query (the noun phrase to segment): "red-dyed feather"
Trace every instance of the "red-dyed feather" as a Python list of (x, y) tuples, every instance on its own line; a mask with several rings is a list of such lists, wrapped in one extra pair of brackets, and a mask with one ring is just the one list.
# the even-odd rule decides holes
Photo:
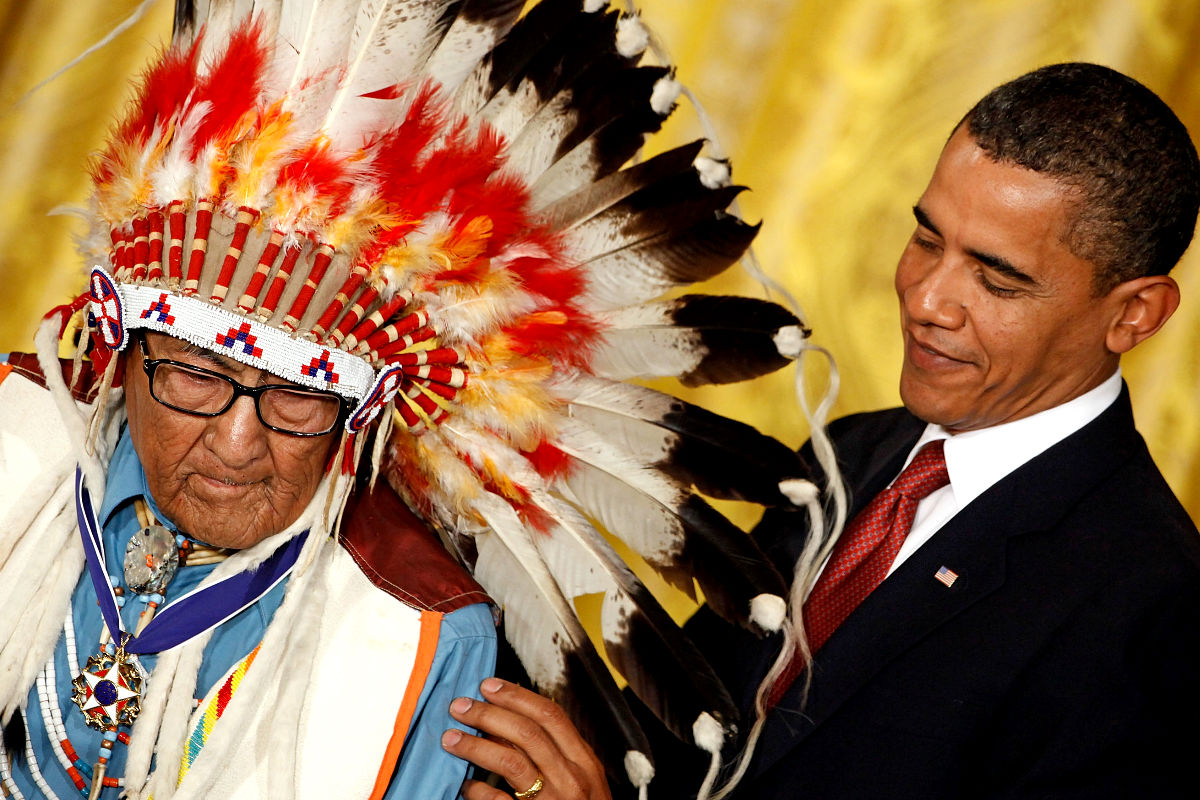
[(350, 188), (345, 162), (331, 154), (327, 141), (321, 140), (312, 143), (295, 154), (294, 158), (281, 168), (278, 181), (279, 185), (290, 186), (297, 190), (311, 188), (321, 195), (336, 194), (340, 192), (348, 192)]
[(446, 110), (444, 104), (435, 101), (436, 88), (428, 83), (421, 87), (411, 105), (404, 121), (399, 125), (382, 135), (375, 146), (376, 154), (372, 165), (376, 172), (389, 178), (382, 188), (383, 196), (390, 201), (404, 200), (406, 195), (399, 190), (416, 182), (418, 175), (417, 167), (420, 155), (446, 121)]
[(586, 368), (591, 358), (591, 345), (595, 340), (598, 330), (596, 323), (589, 319), (581, 312), (573, 312), (554, 321), (549, 321), (545, 318), (551, 315), (539, 315), (515, 325), (505, 331), (510, 349), (519, 354), (546, 358), (558, 364)]
[(194, 45), (186, 48), (177, 46), (165, 49), (140, 78), (136, 94), (138, 98), (132, 106), (134, 112), (120, 124), (113, 137), (116, 141), (135, 141), (144, 145), (156, 125), (161, 125), (177, 114), (195, 85), (195, 72), (197, 49)]
[(224, 51), (199, 81), (193, 103), (212, 102), (212, 109), (200, 124), (194, 137), (192, 153), (193, 158), (210, 143), (228, 136), (248, 112), (252, 111), (262, 86), (268, 54), (266, 46), (262, 41), (262, 19), (257, 19), (250, 24), (236, 29)]
[(547, 440), (542, 440), (534, 451), (522, 453), (540, 475), (548, 480), (554, 480), (565, 477), (569, 471), (571, 464), (571, 458)]
[(344, 159), (337, 158), (329, 150), (328, 141), (319, 140), (294, 153), (290, 161), (280, 169), (277, 187), (297, 193), (313, 192), (319, 197), (330, 201), (331, 217), (345, 204), (354, 186)]
[(569, 304), (581, 295), (586, 285), (586, 278), (583, 270), (573, 265), (564, 264), (565, 259), (560, 256), (556, 258), (524, 258), (516, 259), (509, 264), (509, 269), (520, 276), (524, 287), (558, 304)]
[(472, 284), (477, 283), (483, 279), (489, 271), (489, 262), (485, 259), (474, 259), (465, 267), (458, 269), (443, 270), (436, 274), (436, 280), (438, 284), (453, 283), (459, 283)]
[(464, 220), (471, 216), (483, 214), (491, 219), (492, 232), (485, 255), (494, 256), (517, 236), (522, 235), (534, 224), (528, 209), (528, 193), (523, 183), (518, 179), (502, 175), (492, 175), (485, 183), (461, 186), (456, 189), (448, 211)]
[(518, 515), (525, 524), (541, 534), (548, 535), (556, 525), (554, 518), (547, 512), (535, 503), (530, 502), (515, 506)]
[(374, 151), (371, 170), (385, 179), (380, 181), (381, 195), (393, 213), (403, 221), (378, 235), (373, 251), (377, 256), (398, 243), (419, 225), (420, 221), (440, 205), (443, 192), (429, 191), (422, 184), (423, 179), (420, 161), (423, 153), (445, 122), (445, 106), (435, 99), (436, 87), (427, 83), (421, 87), (404, 121), (368, 146)]
[[(469, 138), (466, 131), (466, 119), (459, 119), (453, 123), (442, 146), (429, 155), (421, 167), (414, 191), (405, 206), (436, 208), (444, 203), (451, 192), (476, 184), (481, 184), (500, 166), (498, 152), (487, 147), (487, 142)], [(487, 212), (485, 209), (472, 209), (472, 216)]]

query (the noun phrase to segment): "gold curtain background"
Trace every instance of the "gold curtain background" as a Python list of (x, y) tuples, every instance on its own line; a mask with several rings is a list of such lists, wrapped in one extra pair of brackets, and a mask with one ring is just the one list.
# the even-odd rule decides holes
[[(1038, 65), (1063, 60), (1095, 60), (1131, 74), (1162, 95), (1197, 135), (1200, 126), (1200, 56), (1191, 44), (1200, 36), (1200, 2), (1175, 0), (642, 0), (643, 16), (666, 44), (683, 80), (699, 97), (733, 162), (735, 180), (753, 188), (741, 200), (746, 218), (765, 221), (755, 249), (765, 270), (799, 298), (819, 344), (834, 352), (843, 384), (834, 415), (896, 404), (900, 349), (891, 273), (912, 224), (910, 212), (955, 121), (989, 88)], [(46, 215), (57, 206), (81, 203), (86, 191), (83, 165), (128, 95), (127, 80), (170, 33), (169, 0), (156, 2), (145, 18), (54, 82), (27, 97), (31, 88), (115, 27), (137, 4), (136, 0), (73, 2), (54, 0), (0, 0), (0, 340), (0, 351), (30, 348), (39, 315), (81, 289), (83, 273), (71, 239), (80, 226), (68, 217)], [(1185, 300), (1166, 330), (1125, 360), (1139, 424), (1166, 476), (1195, 519), (1200, 519), (1200, 417), (1194, 408), (1200, 381), (1200, 249), (1197, 245), (1177, 270)], [(692, 399), (721, 412), (736, 414), (796, 446), (808, 435), (787, 374), (780, 374), (748, 387), (722, 387), (691, 393)], [(684, 107), (660, 139), (676, 144), (703, 135), (697, 117)], [(736, 268), (707, 288), (759, 293), (752, 280)], [(809, 377), (815, 386), (825, 379), (819, 368)]]

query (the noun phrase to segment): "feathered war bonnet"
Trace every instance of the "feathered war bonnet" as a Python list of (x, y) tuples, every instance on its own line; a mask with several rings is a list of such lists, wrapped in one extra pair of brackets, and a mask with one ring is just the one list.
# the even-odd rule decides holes
[(600, 533), (602, 526), (689, 594), (696, 579), (713, 609), (753, 631), (778, 630), (785, 617), (785, 584), (747, 537), (699, 494), (769, 505), (787, 504), (778, 482), (804, 474), (791, 450), (748, 427), (627, 379), (672, 376), (689, 385), (751, 379), (789, 363), (805, 335), (795, 315), (772, 303), (747, 298), (671, 293), (722, 271), (741, 257), (757, 231), (726, 209), (741, 189), (693, 143), (630, 166), (645, 139), (671, 112), (680, 89), (668, 68), (642, 63), (648, 36), (638, 21), (593, 0), (544, 0), (522, 14), (519, 0), (279, 0), (178, 2), (173, 42), (144, 73), (128, 111), (95, 161), (86, 256), (95, 267), (75, 309), (89, 307), (83, 346), (102, 370), (137, 327), (158, 330), (307, 386), (331, 390), (347, 399), (343, 469), (354, 470), (369, 438), (371, 468), (444, 537), (504, 611), (504, 630), (537, 688), (562, 703), (611, 768), (643, 788), (653, 774), (652, 755), (617, 686), (574, 614), (575, 596), (603, 592), (603, 642), (612, 665), (675, 734), (715, 755), (737, 724), (735, 707), (713, 672)]

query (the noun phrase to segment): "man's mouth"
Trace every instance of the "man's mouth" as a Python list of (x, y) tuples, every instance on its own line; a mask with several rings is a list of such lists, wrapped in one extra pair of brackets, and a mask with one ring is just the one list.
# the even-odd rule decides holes
[(960, 357), (960, 355), (926, 342), (922, 341), (910, 333), (907, 338), (907, 359), (920, 368), (929, 369), (950, 368), (974, 363), (971, 359)]
[(204, 483), (217, 489), (232, 489), (248, 487), (259, 482), (254, 480), (240, 480), (234, 476), (224, 475), (213, 475), (201, 473), (194, 473), (195, 476), (200, 478)]

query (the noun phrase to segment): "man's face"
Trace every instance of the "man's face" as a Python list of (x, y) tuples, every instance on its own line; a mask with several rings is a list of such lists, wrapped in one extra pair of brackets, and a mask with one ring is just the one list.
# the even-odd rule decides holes
[[(158, 506), (182, 531), (213, 546), (246, 548), (285, 528), (298, 518), (314, 494), (321, 477), (335, 434), (313, 437), (295, 437), (267, 430), (257, 418), (252, 397), (239, 397), (228, 411), (218, 417), (196, 417), (168, 408), (152, 397), (145, 371), (141, 367), (142, 352), (131, 348), (126, 374), (126, 403), (131, 440), (144, 468), (151, 494)], [(282, 382), (266, 373), (166, 335), (146, 332), (148, 358), (170, 359), (222, 373), (247, 386)]]
[(1071, 254), (1064, 242), (1074, 199), (1070, 188), (1056, 180), (1012, 164), (998, 163), (976, 145), (963, 127), (956, 131), (946, 146), (927, 189), (916, 206), (917, 226), (901, 257), (895, 277), (905, 349), (900, 389), (903, 402), (916, 416), (956, 432), (983, 428), (1022, 418), (1063, 403), (1095, 387), (1113, 373), (1118, 357), (1106, 348), (1106, 332), (1120, 315), (1113, 295), (1093, 296), (1093, 265)]

